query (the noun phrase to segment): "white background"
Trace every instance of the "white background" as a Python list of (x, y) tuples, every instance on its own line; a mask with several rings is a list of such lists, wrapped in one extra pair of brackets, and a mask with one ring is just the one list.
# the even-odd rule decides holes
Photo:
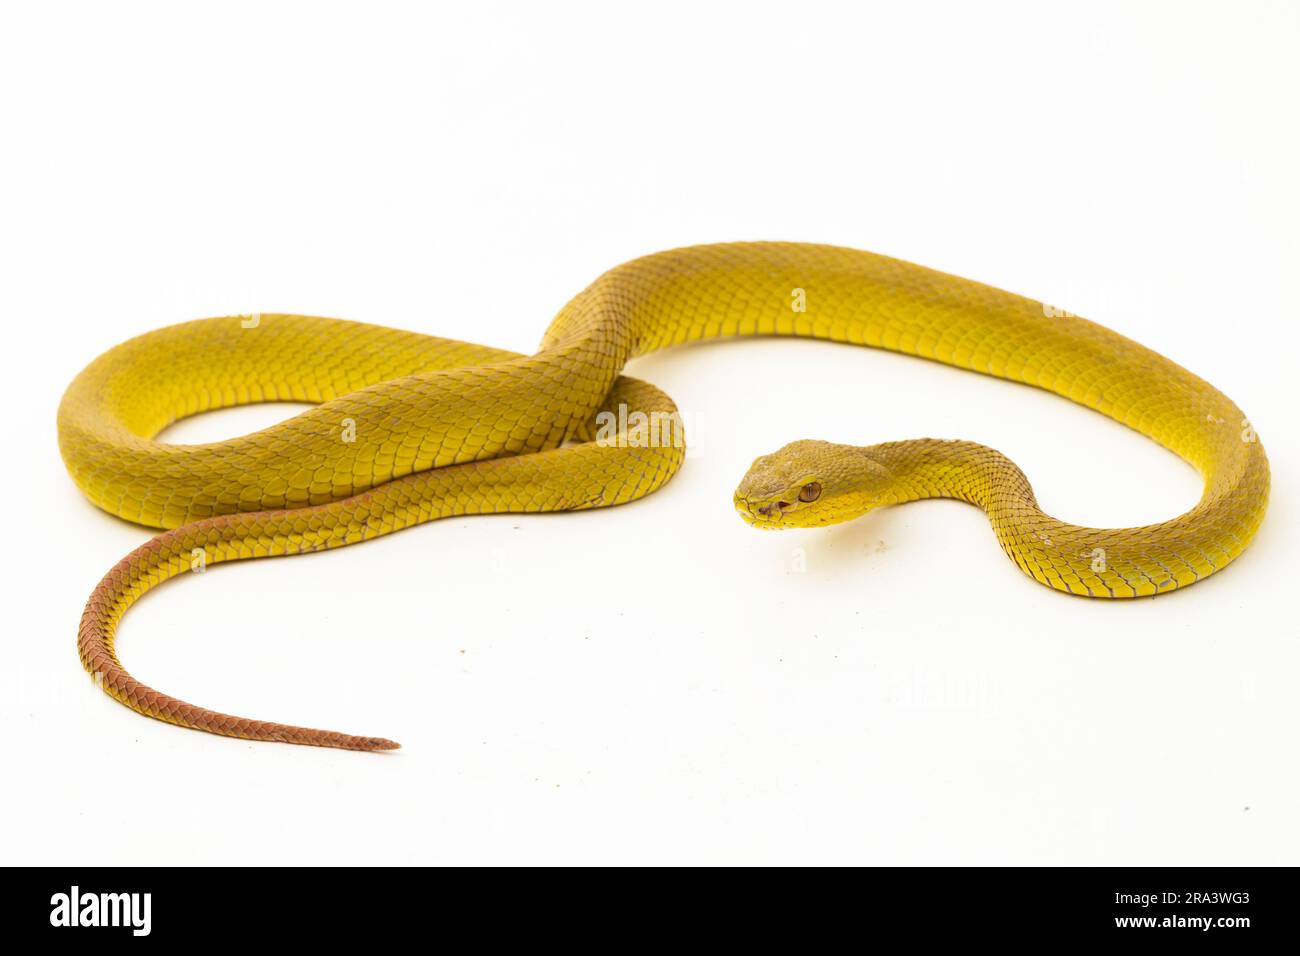
[[(947, 4), (339, 5), (7, 4), (0, 19), (0, 315), (4, 319), (5, 671), (0, 857), (5, 863), (914, 863), (1251, 864), (1300, 862), (1296, 595), (1296, 404), (1299, 15), (1288, 3)], [(954, 502), (917, 503), (824, 531), (760, 534), (736, 519), (729, 496), (753, 457), (802, 436), (865, 444), (904, 437), (964, 437), (997, 446), (1025, 468), (1047, 510), (1066, 521), (1112, 527), (1168, 519), (1197, 500), (1197, 475), (1146, 438), (1050, 394), (883, 352), (795, 340), (721, 343), (653, 355), (630, 368), (673, 394), (696, 426), (687, 467), (662, 492), (628, 507), (579, 515), (453, 519), (336, 553), (223, 567), (167, 585), (130, 611), (118, 647), (138, 678), (187, 700), (243, 715), (397, 738), (405, 749), (379, 756), (241, 742), (173, 728), (135, 715), (97, 692), (77, 663), (74, 634), (84, 600), (105, 571), (149, 533), (94, 510), (66, 477), (56, 449), (55, 412), (63, 388), (95, 355), (134, 334), (193, 317), (262, 310), (338, 315), (530, 352), (557, 308), (605, 268), (674, 245), (753, 238), (825, 241), (884, 252), (1033, 296), (1105, 323), (1204, 375), (1248, 411), (1273, 461), (1274, 501), (1258, 539), (1232, 568), (1182, 593), (1124, 604), (1074, 599), (1034, 584), (1003, 556), (981, 512)], [(180, 423), (171, 437), (204, 441), (250, 431), (296, 410), (266, 405)]]

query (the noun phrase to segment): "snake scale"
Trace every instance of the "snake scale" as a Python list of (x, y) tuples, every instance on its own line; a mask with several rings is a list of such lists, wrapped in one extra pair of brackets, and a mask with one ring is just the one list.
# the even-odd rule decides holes
[[(363, 750), (392, 749), (394, 742), (223, 715), (161, 694), (133, 679), (115, 655), (114, 636), (125, 611), (145, 592), (183, 571), (223, 562), (336, 548), (451, 515), (592, 509), (628, 502), (653, 492), (673, 475), (685, 456), (679, 428), (662, 441), (644, 422), (676, 422), (673, 401), (654, 386), (620, 375), (630, 358), (684, 342), (735, 336), (800, 336), (888, 349), (1049, 390), (1137, 429), (1188, 461), (1205, 479), (1201, 501), (1178, 518), (1134, 529), (1096, 529), (1065, 524), (1040, 511), (1025, 475), (1002, 454), (972, 442), (922, 439), (861, 447), (802, 440), (756, 460), (736, 491), (734, 506), (758, 528), (807, 527), (847, 520), (879, 506), (935, 497), (959, 498), (985, 509), (1002, 549), (1027, 575), (1056, 590), (1095, 597), (1128, 598), (1172, 592), (1220, 570), (1242, 552), (1264, 519), (1270, 475), (1262, 446), (1239, 407), (1211, 385), (1162, 356), (1104, 327), (1008, 292), (884, 256), (839, 247), (788, 243), (734, 243), (683, 248), (635, 259), (604, 274), (563, 307), (532, 356), (356, 322), (291, 315), (238, 316), (189, 322), (140, 335), (95, 359), (68, 387), (57, 415), (61, 453), (73, 479), (94, 504), (122, 519), (165, 530), (120, 561), (94, 589), (80, 621), (79, 658), (107, 693), (137, 712), (182, 726), (234, 737)], [(268, 400), (316, 403), (314, 408), (256, 433), (218, 443), (176, 446), (154, 438), (169, 423), (202, 411)]]

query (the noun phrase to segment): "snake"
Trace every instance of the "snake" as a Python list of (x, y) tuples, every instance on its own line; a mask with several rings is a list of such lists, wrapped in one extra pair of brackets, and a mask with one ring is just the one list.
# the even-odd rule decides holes
[[(884, 349), (1047, 390), (1127, 425), (1188, 461), (1204, 479), (1199, 502), (1178, 517), (1141, 527), (1105, 530), (1068, 524), (1041, 511), (1025, 474), (1001, 452), (969, 440), (915, 439), (860, 446), (806, 438), (755, 459), (732, 499), (739, 516), (757, 529), (812, 528), (854, 519), (877, 508), (930, 498), (955, 498), (985, 510), (1000, 547), (1028, 577), (1059, 592), (1095, 598), (1128, 599), (1172, 593), (1221, 570), (1243, 552), (1264, 519), (1270, 472), (1262, 444), (1244, 413), (1222, 392), (1172, 361), (1108, 328), (1026, 297), (887, 256), (838, 246), (776, 242), (740, 242), (685, 247), (644, 256), (609, 269), (561, 308), (532, 355), (342, 319), (263, 313), (196, 320), (144, 333), (96, 357), (68, 386), (58, 410), (59, 451), (74, 482), (95, 506), (128, 521), (162, 531), (115, 564), (92, 591), (80, 620), (77, 645), (81, 664), (107, 694), (141, 714), (187, 728), (238, 738), (368, 751), (394, 750), (395, 741), (232, 716), (172, 698), (134, 679), (118, 659), (114, 640), (125, 612), (145, 593), (173, 577), (224, 562), (331, 550), (448, 516), (591, 510), (638, 500), (664, 485), (685, 461), (682, 418), (671, 398), (653, 385), (622, 374), (628, 360), (659, 349), (723, 337), (796, 336)], [(176, 420), (210, 410), (253, 403), (292, 401), (313, 407), (253, 434), (213, 443), (176, 445), (156, 437)]]

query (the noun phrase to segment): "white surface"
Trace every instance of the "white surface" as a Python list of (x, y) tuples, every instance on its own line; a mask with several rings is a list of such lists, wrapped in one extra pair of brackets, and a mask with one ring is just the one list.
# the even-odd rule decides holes
[[(0, 854), (5, 863), (393, 862), (1300, 863), (1296, 596), (1296, 346), (1300, 144), (1294, 120), (1300, 18), (1289, 4), (1003, 5), (646, 4), (642, 7), (354, 7), (225, 3), (219, 7), (30, 5), (0, 14), (0, 246), (8, 495)], [(950, 501), (910, 505), (827, 531), (761, 535), (735, 518), (729, 495), (753, 457), (801, 436), (860, 443), (921, 436), (979, 439), (1012, 455), (1058, 518), (1103, 526), (1163, 520), (1195, 502), (1199, 482), (1188, 467), (1139, 435), (1051, 395), (891, 354), (804, 341), (725, 343), (655, 355), (631, 369), (666, 388), (693, 417), (693, 457), (667, 489), (634, 506), (583, 515), (451, 520), (336, 553), (223, 567), (161, 588), (128, 614), (118, 646), (137, 677), (185, 699), (238, 714), (395, 737), (405, 749), (376, 756), (230, 741), (142, 719), (96, 692), (77, 664), (73, 635), (84, 600), (104, 572), (148, 533), (95, 511), (67, 479), (56, 451), (54, 413), (63, 388), (95, 354), (132, 335), (193, 316), (274, 310), (339, 315), (529, 351), (560, 305), (606, 267), (668, 246), (743, 238), (805, 239), (874, 249), (1034, 296), (1111, 325), (1206, 376), (1250, 413), (1274, 464), (1274, 502), (1258, 540), (1233, 568), (1183, 593), (1125, 604), (1070, 599), (1029, 581), (1001, 554), (981, 512)], [(289, 413), (265, 406), (184, 422), (172, 434), (182, 441), (228, 437)]]

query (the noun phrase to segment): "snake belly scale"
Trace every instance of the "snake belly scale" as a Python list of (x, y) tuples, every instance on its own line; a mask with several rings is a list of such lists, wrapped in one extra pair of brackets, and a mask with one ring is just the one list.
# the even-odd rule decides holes
[[(972, 442), (923, 439), (862, 446), (803, 440), (758, 458), (740, 483), (733, 504), (743, 519), (761, 528), (808, 527), (848, 520), (879, 506), (932, 497), (960, 498), (986, 510), (1002, 550), (1027, 574), (1055, 590), (1094, 597), (1131, 598), (1175, 591), (1223, 568), (1243, 551), (1263, 520), (1269, 485), (1268, 459), (1241, 409), (1214, 387), (1166, 358), (1098, 324), (1044, 308), (1043, 303), (888, 257), (840, 247), (789, 243), (735, 243), (677, 249), (630, 261), (604, 274), (562, 308), (532, 356), (355, 322), (284, 314), (206, 319), (148, 332), (97, 357), (68, 387), (58, 413), (60, 450), (73, 479), (95, 505), (129, 521), (166, 530), (121, 560), (93, 591), (80, 622), (79, 658), (107, 693), (136, 711), (174, 724), (228, 736), (361, 750), (392, 749), (392, 741), (234, 717), (174, 699), (135, 681), (118, 660), (113, 641), (122, 615), (141, 594), (193, 566), (335, 548), (450, 515), (581, 510), (620, 504), (651, 494), (674, 474), (685, 456), (677, 426), (672, 441), (647, 441), (627, 429), (628, 412), (674, 418), (672, 400), (652, 385), (620, 375), (628, 359), (659, 349), (705, 339), (745, 336), (799, 336), (889, 349), (1052, 391), (1136, 429), (1190, 462), (1205, 479), (1201, 501), (1178, 518), (1139, 528), (1095, 529), (1062, 523), (1040, 511), (1024, 473), (1002, 454)], [(223, 442), (176, 446), (154, 438), (169, 423), (203, 411), (268, 400), (315, 403), (315, 407), (265, 430)]]

